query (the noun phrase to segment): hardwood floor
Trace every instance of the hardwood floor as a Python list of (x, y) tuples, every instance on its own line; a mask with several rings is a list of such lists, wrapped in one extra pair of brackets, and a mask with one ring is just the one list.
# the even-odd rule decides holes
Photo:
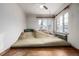
[(12, 48), (5, 54), (3, 55), (6, 56), (79, 56), (79, 50), (77, 50), (72, 47), (43, 47), (45, 48), (41, 47), (43, 48), (40, 47), (38, 48)]

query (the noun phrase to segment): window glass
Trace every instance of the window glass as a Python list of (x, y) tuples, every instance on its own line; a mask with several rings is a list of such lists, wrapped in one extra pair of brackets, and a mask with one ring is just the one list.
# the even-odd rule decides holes
[(58, 20), (57, 18), (57, 32), (63, 32), (63, 16), (60, 16)]
[(40, 25), (41, 25), (42, 20), (40, 18), (38, 21), (39, 26)]
[(43, 25), (42, 29), (46, 30), (47, 28), (47, 20), (43, 20)]
[(68, 15), (69, 17), (68, 12), (60, 16), (57, 20), (57, 32), (64, 33), (68, 33)]
[(51, 18), (40, 18), (39, 20), (38, 18), (39, 30), (45, 30), (45, 31), (53, 33), (53, 19)]
[(48, 31), (52, 33), (53, 33), (53, 20), (51, 19), (47, 21)]
[(64, 32), (68, 32), (68, 13), (65, 13), (64, 16)]

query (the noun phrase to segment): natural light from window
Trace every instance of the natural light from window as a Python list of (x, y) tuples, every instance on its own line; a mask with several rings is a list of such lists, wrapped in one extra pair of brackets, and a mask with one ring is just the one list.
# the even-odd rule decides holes
[(62, 33), (68, 33), (68, 15), (69, 17), (68, 12), (60, 16), (57, 20), (57, 32)]

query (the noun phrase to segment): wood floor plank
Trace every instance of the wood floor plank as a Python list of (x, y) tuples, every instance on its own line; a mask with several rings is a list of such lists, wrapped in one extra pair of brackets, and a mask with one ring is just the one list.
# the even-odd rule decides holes
[(5, 54), (3, 55), (6, 56), (79, 56), (79, 50), (77, 50), (72, 47), (43, 47), (45, 48), (41, 47), (43, 48), (40, 47), (38, 48), (12, 48)]

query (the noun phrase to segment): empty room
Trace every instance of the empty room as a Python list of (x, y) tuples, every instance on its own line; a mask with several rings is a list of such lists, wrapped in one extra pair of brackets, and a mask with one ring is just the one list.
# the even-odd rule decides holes
[(79, 56), (79, 3), (0, 3), (0, 55), (3, 56)]

